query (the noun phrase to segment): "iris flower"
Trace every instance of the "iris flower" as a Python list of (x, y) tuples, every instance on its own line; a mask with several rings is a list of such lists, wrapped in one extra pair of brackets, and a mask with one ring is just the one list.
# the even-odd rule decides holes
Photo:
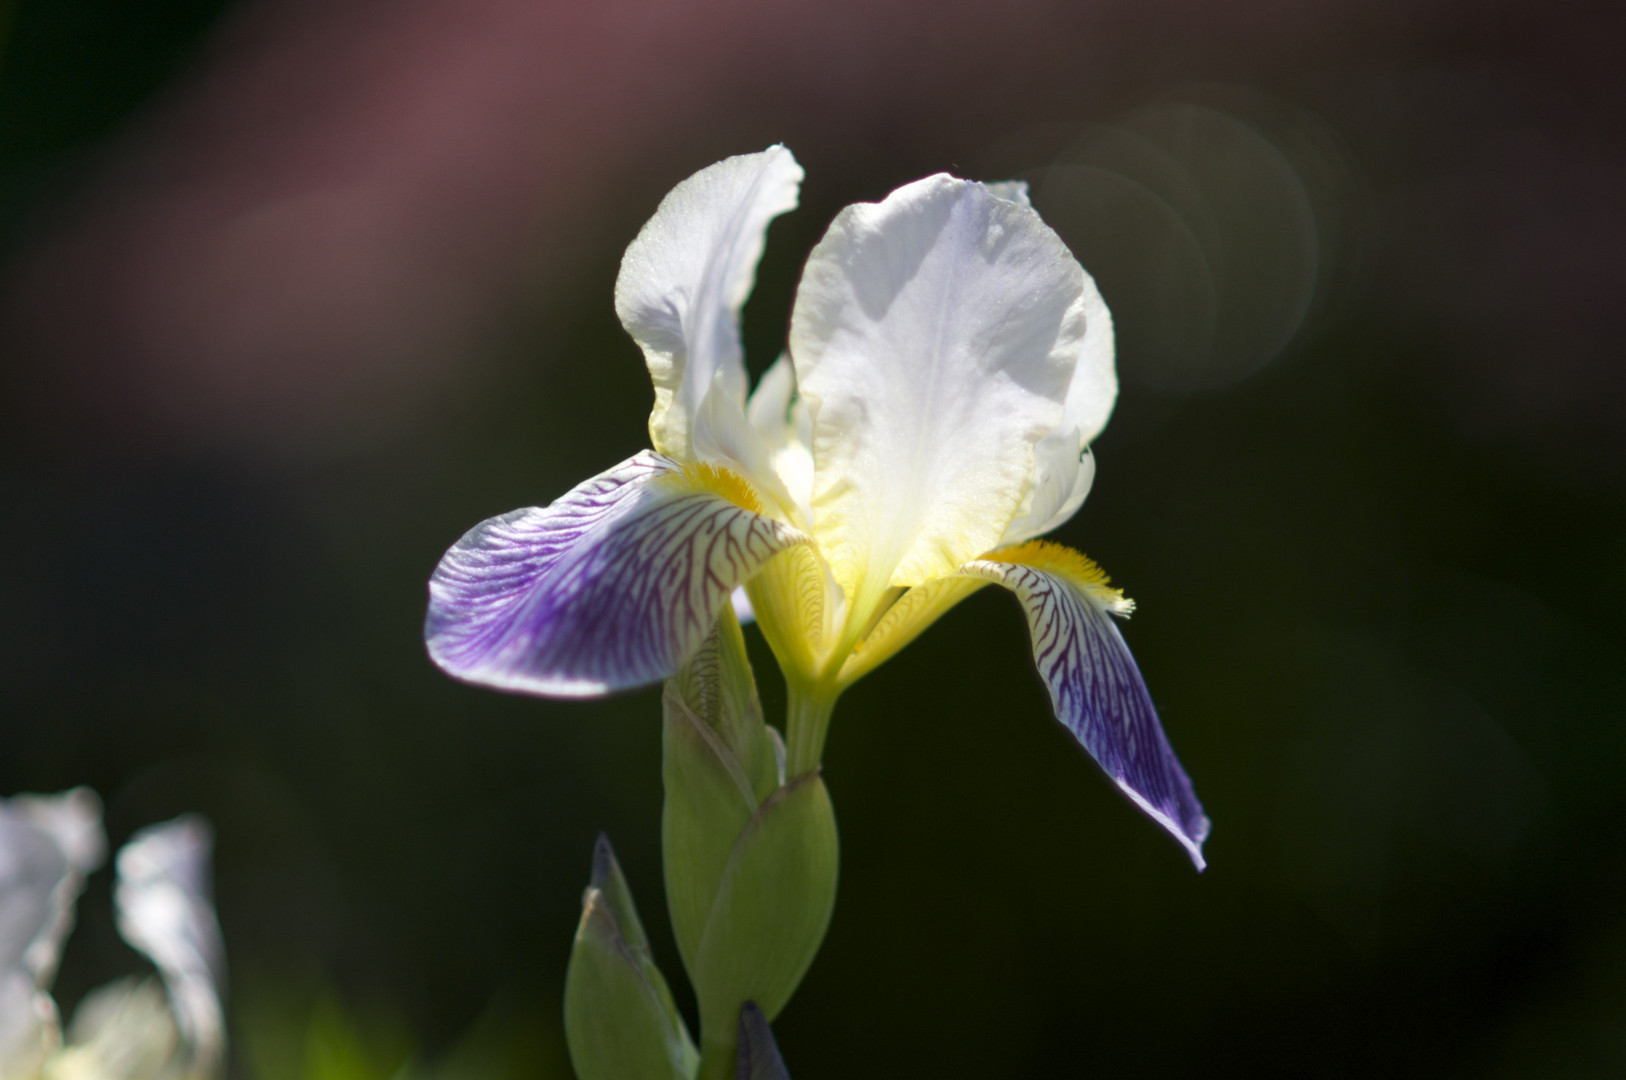
[(153, 962), (160, 979), (121, 979), (93, 991), (81, 1001), (65, 1034), (50, 990), (86, 877), (102, 862), (106, 849), (99, 799), (85, 788), (50, 796), (21, 795), (0, 802), (0, 1078), (7, 1080), (210, 1080), (223, 1072), (225, 1032), (219, 993), (223, 954), (219, 928), (207, 892), (212, 841), (208, 826), (194, 814), (142, 829), (118, 852), (115, 905), (120, 935)]
[(646, 358), (655, 393), (648, 449), (585, 481), (546, 507), (521, 509), (481, 522), (447, 552), (432, 577), (425, 635), (434, 662), (465, 681), (552, 697), (588, 697), (668, 679), (699, 648), (740, 586), (788, 682), (788, 773), (817, 768), (834, 700), (966, 596), (991, 583), (1010, 589), (1025, 609), (1038, 668), (1059, 718), (1128, 796), (1183, 843), (1200, 869), (1208, 822), (1165, 736), (1141, 676), (1113, 620), (1133, 608), (1095, 563), (1076, 551), (1036, 538), (1068, 521), (1085, 499), (1095, 472), (1089, 445), (1104, 426), (1117, 395), (1111, 316), (1091, 278), (1030, 205), (1024, 184), (979, 184), (940, 173), (842, 211), (808, 258), (795, 301), (787, 349), (749, 395), (738, 325), (772, 219), (796, 206), (802, 171), (790, 152), (781, 146), (712, 164), (671, 190), (625, 253), (615, 290), (616, 313)]

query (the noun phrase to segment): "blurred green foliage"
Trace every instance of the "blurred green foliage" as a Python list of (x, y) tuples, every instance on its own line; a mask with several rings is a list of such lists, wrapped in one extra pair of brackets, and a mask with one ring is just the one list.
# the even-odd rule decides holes
[(258, 983), (233, 1018), (238, 1057), (251, 1080), (563, 1080), (573, 1077), (557, 1039), (552, 1004), (499, 999), (488, 1006), (472, 1025), (448, 1047), (426, 1056), (406, 1019), (384, 1007), (361, 1009), (346, 1006), (335, 990), (294, 982), (271, 988)]

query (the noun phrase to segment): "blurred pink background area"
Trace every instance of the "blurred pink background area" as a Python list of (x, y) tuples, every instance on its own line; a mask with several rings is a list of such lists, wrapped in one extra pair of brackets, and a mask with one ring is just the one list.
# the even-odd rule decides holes
[(614, 259), (667, 187), (709, 161), (784, 140), (808, 166), (807, 213), (818, 214), (932, 171), (1007, 170), (1034, 179), (1039, 204), (1097, 275), (1126, 332), (1125, 377), (1162, 390), (1199, 391), (1252, 373), (1351, 290), (1375, 289), (1403, 317), (1417, 307), (1476, 344), (1472, 362), (1442, 361), (1436, 377), (1462, 383), (1460, 423), (1488, 431), (1618, 423), (1625, 384), (1613, 349), (1626, 172), (1612, 45), (1608, 6), (1378, 2), (1217, 4), (1190, 0), (755, 3), (507, 0), (263, 0), (227, 11), (185, 77), (167, 87), (77, 172), (7, 270), (3, 338), (27, 416), (69, 442), (128, 446), (227, 445), (278, 456), (320, 454), (391, 436), (478, 391), (517, 335), (535, 331), (529, 362), (569, 366), (579, 359), (546, 351), (548, 319), (585, 304), (609, 319)]

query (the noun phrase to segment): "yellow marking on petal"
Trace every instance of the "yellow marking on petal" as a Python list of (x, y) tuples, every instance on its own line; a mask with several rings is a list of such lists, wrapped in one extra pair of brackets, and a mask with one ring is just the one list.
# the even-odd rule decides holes
[(938, 578), (905, 591), (890, 605), (853, 649), (840, 672), (840, 686), (848, 686), (900, 651), (956, 604), (987, 584), (986, 580), (957, 575)]
[(1094, 598), (1114, 614), (1126, 617), (1134, 611), (1134, 601), (1124, 597), (1122, 590), (1110, 587), (1110, 579), (1098, 563), (1075, 549), (1046, 540), (1031, 540), (1022, 544), (988, 553), (977, 561), (1026, 565), (1061, 577)]
[(704, 491), (718, 496), (743, 509), (759, 514), (764, 513), (763, 503), (754, 488), (744, 478), (723, 467), (703, 462), (687, 462), (679, 465), (678, 469), (660, 477), (661, 482), (692, 491)]

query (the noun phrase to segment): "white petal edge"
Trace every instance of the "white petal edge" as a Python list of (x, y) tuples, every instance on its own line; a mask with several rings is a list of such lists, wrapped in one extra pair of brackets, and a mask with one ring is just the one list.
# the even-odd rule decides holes
[(1083, 283), (1083, 300), (1085, 335), (1065, 400), (1065, 418), (1063, 426), (1077, 429), (1083, 447), (1093, 443), (1105, 427), (1115, 405), (1119, 388), (1115, 365), (1115, 333), (1111, 313), (1093, 278), (1085, 271)]
[(625, 328), (644, 352), (657, 398), (649, 422), (654, 448), (684, 461), (689, 458), (697, 413), (719, 372), (727, 393), (743, 409), (748, 383), (737, 329), (740, 310), (751, 290), (771, 219), (797, 206), (802, 169), (788, 150), (779, 144), (762, 152), (725, 159), (685, 179), (668, 194), (624, 254), (615, 290), (615, 308)]

